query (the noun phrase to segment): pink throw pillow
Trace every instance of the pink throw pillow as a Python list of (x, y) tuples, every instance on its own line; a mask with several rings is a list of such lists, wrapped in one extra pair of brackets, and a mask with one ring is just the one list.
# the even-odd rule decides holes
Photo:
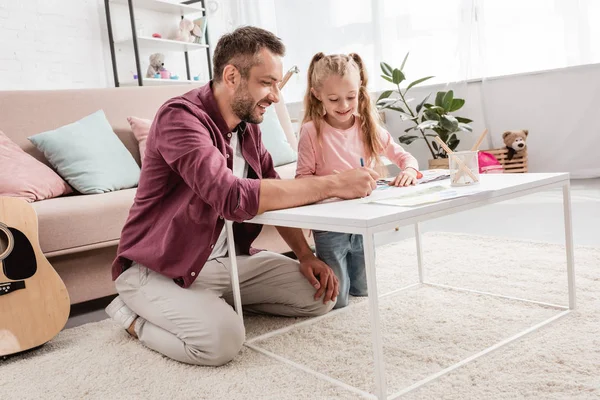
[(144, 119), (136, 117), (131, 116), (127, 118), (134, 135), (137, 140), (139, 145), (140, 157), (142, 164), (144, 158), (146, 146), (146, 142), (152, 122), (152, 120)]
[(72, 192), (71, 188), (60, 176), (47, 166), (22, 150), (17, 144), (12, 141), (0, 130), (0, 196), (18, 197), (30, 202), (57, 197)]

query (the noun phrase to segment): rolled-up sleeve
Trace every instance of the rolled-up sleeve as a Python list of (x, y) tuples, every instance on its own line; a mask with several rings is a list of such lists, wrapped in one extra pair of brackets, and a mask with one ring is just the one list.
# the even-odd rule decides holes
[(227, 220), (239, 222), (253, 218), (258, 213), (260, 186), (260, 180), (237, 178), (227, 166), (227, 160), (215, 146), (209, 131), (205, 125), (182, 103), (172, 103), (163, 107), (158, 114), (155, 126), (156, 148), (166, 162), (202, 200), (208, 204)]

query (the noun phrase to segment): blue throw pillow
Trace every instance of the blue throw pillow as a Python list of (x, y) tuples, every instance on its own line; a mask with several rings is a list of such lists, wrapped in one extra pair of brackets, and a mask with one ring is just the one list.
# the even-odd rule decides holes
[(288, 142), (284, 131), (280, 123), (274, 106), (270, 106), (266, 110), (263, 121), (259, 126), (262, 133), (262, 140), (265, 147), (272, 157), (275, 168), (276, 167), (297, 161), (297, 154)]
[(108, 192), (137, 186), (140, 174), (140, 168), (131, 154), (113, 131), (103, 111), (100, 110), (75, 122), (56, 129), (31, 136), (29, 140), (41, 151), (52, 166), (57, 170), (58, 174), (80, 193), (85, 194), (94, 194)]

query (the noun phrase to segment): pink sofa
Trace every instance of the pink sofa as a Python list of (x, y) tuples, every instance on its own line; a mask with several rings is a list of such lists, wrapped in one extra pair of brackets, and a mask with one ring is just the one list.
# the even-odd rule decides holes
[[(111, 280), (110, 267), (115, 255), (120, 233), (135, 195), (136, 188), (102, 194), (88, 195), (70, 195), (32, 203), (38, 215), (40, 244), (44, 253), (66, 284), (73, 304), (107, 296), (115, 293), (114, 284)], [(0, 91), (0, 129), (30, 155), (47, 164), (43, 156), (27, 139), (31, 135), (56, 128), (75, 121), (98, 110), (103, 109), (115, 132), (139, 164), (138, 144), (132, 133), (126, 118), (130, 116), (152, 119), (156, 111), (167, 99), (185, 93), (194, 87), (186, 85), (169, 86), (46, 91)], [(274, 227), (265, 227), (254, 246), (280, 252), (288, 252), (289, 248), (278, 235)], [(297, 146), (285, 105), (278, 104), (277, 113), (292, 146)], [(295, 163), (276, 168), (283, 178), (294, 178)]]

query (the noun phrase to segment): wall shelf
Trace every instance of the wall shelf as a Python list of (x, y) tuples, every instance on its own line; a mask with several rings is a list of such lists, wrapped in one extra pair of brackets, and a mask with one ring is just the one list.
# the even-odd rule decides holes
[[(169, 79), (147, 78), (143, 78), (144, 86), (159, 86), (163, 85), (192, 84), (202, 85), (206, 83), (206, 82), (192, 80), (182, 79)], [(138, 81), (136, 80), (127, 81), (121, 82), (121, 86), (138, 86)]]
[[(186, 15), (204, 12), (204, 8), (200, 6), (192, 4), (178, 4), (172, 1), (158, 0), (134, 0), (134, 6), (136, 7), (165, 13)], [(111, 3), (117, 4), (128, 5), (128, 0), (110, 0)]]
[[(135, 58), (137, 81), (127, 80), (122, 84), (129, 87), (137, 82), (137, 86), (150, 85), (179, 84), (201, 83), (193, 80), (190, 71), (188, 52), (200, 50), (205, 50), (208, 69), (209, 79), (212, 79), (212, 72), (208, 32), (203, 33), (205, 44), (142, 36), (137, 35), (135, 23), (135, 8), (180, 15), (181, 19), (190, 14), (201, 14), (202, 17), (206, 17), (206, 11), (204, 5), (204, 0), (186, 0), (186, 4), (163, 0), (104, 0), (114, 80), (116, 88), (120, 86), (115, 51), (115, 46), (132, 46)], [(153, 53), (174, 51), (184, 53), (186, 70), (185, 79), (173, 80), (167, 80), (151, 78), (146, 78), (142, 70), (140, 59), (140, 50), (146, 50)], [(111, 12), (111, 5), (123, 5), (128, 8), (131, 31), (131, 37), (115, 41), (113, 35)]]
[[(152, 50), (157, 52), (164, 51), (175, 51), (186, 52), (207, 49), (209, 46), (205, 44), (200, 44), (160, 38), (138, 36), (137, 39), (139, 48)], [(132, 38), (129, 38), (115, 41), (115, 44), (126, 45), (131, 46), (133, 43)]]

